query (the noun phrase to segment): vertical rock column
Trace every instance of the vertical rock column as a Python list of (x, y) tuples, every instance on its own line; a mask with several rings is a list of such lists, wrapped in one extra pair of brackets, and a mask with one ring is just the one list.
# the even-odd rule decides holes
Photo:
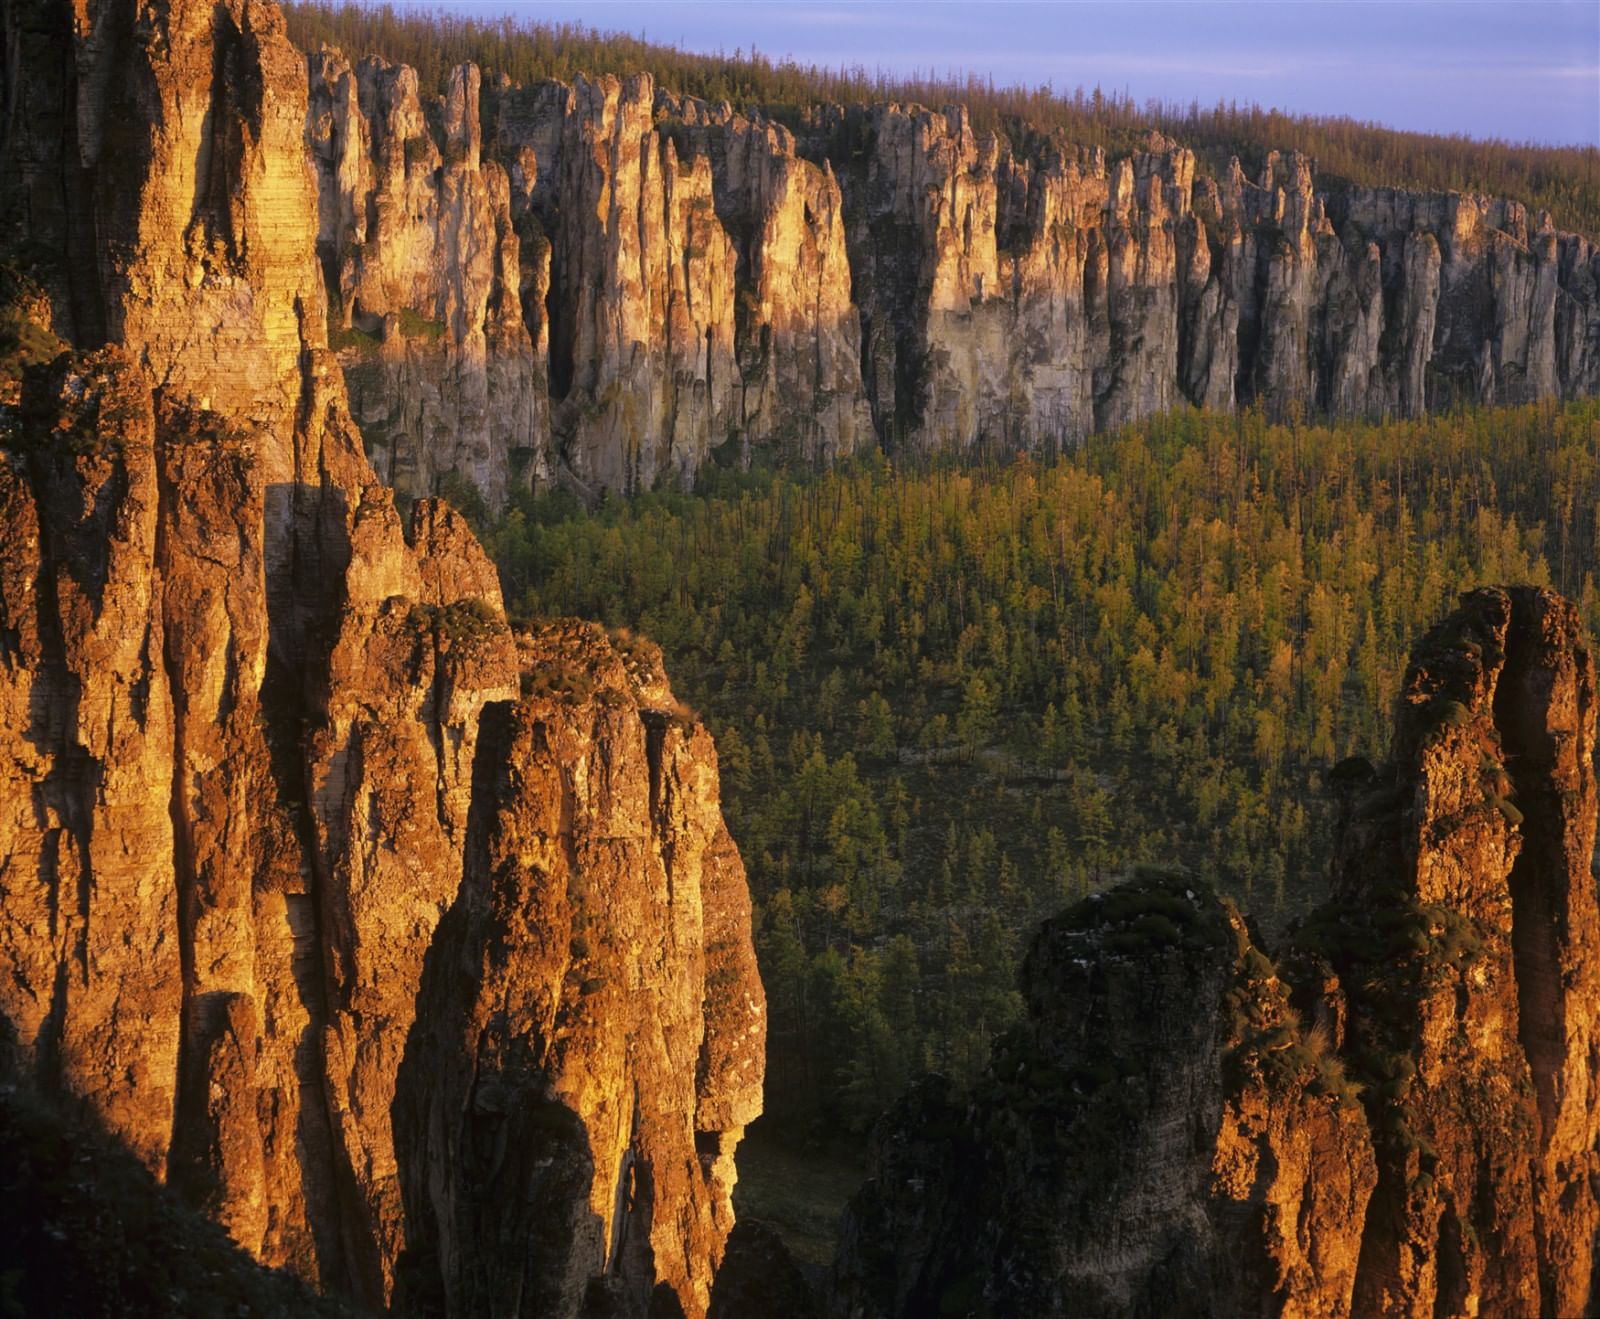
[(155, 573), (159, 496), (151, 404), (138, 379), (107, 364), (102, 371), (53, 373), (38, 380), (31, 401), (45, 414), (60, 406), (62, 427), (32, 450), (9, 449), (0, 468), (0, 496), (6, 509), (3, 590), (5, 772), (0, 848), (5, 920), (0, 931), (0, 1005), (25, 1069), (81, 1097), (159, 1176), (164, 1174), (173, 1131), (184, 984), (174, 860), (171, 748), (174, 714), (164, 666), (160, 581)]
[(1594, 821), (1594, 670), (1572, 606), (1546, 591), (1516, 588), (1475, 592), (1414, 650), (1401, 693), (1393, 766), (1364, 784), (1348, 806), (1333, 903), (1315, 919), (1304, 943), (1328, 958), (1348, 1013), (1345, 1053), (1368, 1088), (1381, 1179), (1365, 1224), (1355, 1299), (1357, 1310), (1399, 1314), (1581, 1312), (1588, 1305), (1597, 1210), (1589, 1178), (1595, 1125), (1590, 1024), (1600, 1000), (1600, 982), (1588, 967), (1597, 924), (1591, 863)]
[[(588, 912), (618, 980), (588, 1046), (534, 1060), (526, 1083), (570, 1095), (614, 1095), (594, 1116), (594, 1176), (560, 1186), (554, 1214), (606, 1213), (605, 1250), (549, 1239), (548, 1273), (577, 1281), (555, 1313), (574, 1313), (592, 1291), (641, 1310), (662, 1284), (698, 1315), (729, 1227), (732, 1143), (759, 1106), (763, 1032), (742, 877), (718, 812), (710, 737), (679, 714), (655, 668), (605, 688), (647, 687), (631, 723), (610, 703), (549, 683), (568, 662), (625, 668), (601, 635), (578, 633), (520, 653), (505, 622), (495, 572), (458, 516), (419, 500), (408, 530), (363, 456), (327, 333), (313, 227), (317, 194), (301, 148), (307, 117), (306, 71), (270, 3), (182, 3), (139, 12), (137, 32), (97, 28), (12, 87), (0, 156), (12, 159), (17, 120), (65, 106), (106, 259), (90, 270), (71, 266), (71, 237), (44, 223), (35, 237), (103, 308), (116, 345), (30, 372), (0, 418), (0, 872), (0, 1016), (8, 1063), (60, 1102), (80, 1102), (253, 1252), (378, 1309), (406, 1290), (395, 1269), (438, 1236), (410, 1177), (454, 1158), (446, 1128), (401, 1142), (391, 1124), (454, 1084), (431, 1066), (430, 1031), (451, 1040), (463, 1019), (429, 989), (430, 969), (463, 957), (531, 967), (565, 926), (523, 922), (477, 947), (444, 930), (473, 869), (472, 822), (504, 808), (557, 823), (593, 782), (611, 784), (566, 878), (612, 895)], [(526, 685), (551, 725), (586, 732), (518, 748), (491, 738), (506, 777), (536, 783), (534, 799), (504, 798), (479, 774), (481, 735)], [(527, 1294), (438, 1269), (437, 1311), (516, 1311)], [(475, 157), (474, 80), (460, 74), (441, 134), (448, 150)], [(519, 1234), (526, 1187), (479, 1201), (484, 1250)], [(562, 978), (552, 992), (556, 1013), (581, 1018), (597, 988)], [(518, 844), (503, 883), (537, 887), (538, 846)], [(341, 201), (320, 217), (338, 231), (363, 217)], [(500, 1189), (484, 1169), (468, 1169), (467, 1198)], [(335, 174), (360, 179), (362, 154), (339, 149)], [(500, 985), (509, 1001), (545, 990), (514, 975)], [(50, 30), (74, 32), (62, 5)], [(14, 27), (0, 29), (11, 70)]]
[(523, 321), (521, 244), (513, 225), (509, 176), (499, 163), (484, 159), (479, 125), (480, 74), (473, 64), (455, 68), (442, 104), (431, 106), (418, 88), (415, 70), (368, 58), (352, 69), (336, 51), (311, 55), (307, 144), (316, 167), (320, 201), (318, 248), (335, 305), (333, 338), (366, 448), (381, 477), (405, 496), (433, 495), (451, 473), (498, 510), (514, 484), (527, 485), (544, 471), (549, 425), (545, 357)]
[(430, 952), (417, 1019), (396, 1096), (397, 1142), (410, 1236), (401, 1271), (412, 1307), (445, 1296), (450, 1314), (479, 1314), (497, 1297), (518, 1296), (516, 1314), (571, 1314), (610, 1295), (634, 1305), (660, 1280), (690, 1316), (703, 1316), (728, 1225), (732, 1146), (757, 1111), (765, 1033), (764, 1000), (749, 949), (750, 908), (742, 872), (716, 808), (715, 766), (708, 736), (677, 715), (652, 646), (617, 655), (596, 628), (569, 624), (549, 627), (526, 642), (532, 682), (522, 699), (490, 708), (477, 756), (465, 880)]
[(689, 481), (711, 447), (724, 442), (739, 420), (734, 340), (735, 250), (715, 211), (710, 160), (703, 155), (681, 156), (673, 140), (655, 132), (652, 81), (643, 74), (629, 79), (577, 80), (562, 127), (555, 186), (560, 208), (553, 235), (551, 365), (553, 394), (563, 400), (552, 416), (557, 445), (576, 478), (586, 486), (628, 491), (648, 488), (660, 478)]
[[(714, 161), (714, 201), (741, 250), (736, 328), (741, 400), (740, 438), (742, 446), (769, 444), (783, 454), (811, 461), (828, 461), (874, 443), (870, 412), (860, 379), (860, 321), (852, 300), (841, 192), (829, 164), (818, 165), (797, 156), (794, 136), (781, 125), (730, 115), (694, 135)], [(701, 102), (666, 102), (659, 107), (694, 124), (708, 117)]]
[(1505, 666), (1493, 701), (1516, 805), (1523, 817), (1523, 846), (1509, 876), (1513, 913), (1513, 948), (1518, 989), (1518, 1031), (1531, 1071), (1539, 1120), (1535, 1181), (1541, 1308), (1545, 1313), (1579, 1313), (1590, 1304), (1600, 1214), (1594, 1189), (1600, 1168), (1595, 1135), (1600, 1125), (1600, 1022), (1600, 921), (1591, 866), (1595, 840), (1595, 679), (1590, 651), (1574, 608), (1547, 592), (1514, 592)]

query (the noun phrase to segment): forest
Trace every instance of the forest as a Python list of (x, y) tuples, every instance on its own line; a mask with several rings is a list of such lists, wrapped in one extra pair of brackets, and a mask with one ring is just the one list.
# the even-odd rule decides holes
[(1600, 402), (1449, 413), (1415, 421), (1270, 424), (1257, 409), (1227, 418), (1186, 409), (1062, 452), (994, 461), (862, 457), (825, 473), (711, 470), (695, 493), (653, 493), (584, 510), (566, 494), (525, 495), (484, 531), (514, 615), (582, 615), (660, 643), (675, 689), (717, 736), (727, 819), (748, 867), (770, 1013), (768, 1109), (780, 1131), (862, 1129), (924, 1068), (968, 1078), (985, 1063), (990, 1038), (1016, 1015), (1015, 963), (1040, 917), (1141, 867), (1182, 868), (1235, 897), (1270, 936), (1320, 897), (1328, 870), (1329, 769), (1347, 755), (1382, 759), (1408, 646), (1478, 583), (1549, 583), (1578, 600), (1591, 629), (1600, 621), (1594, 562), (1600, 523)]
[[(1019, 143), (1041, 134), (1078, 146), (1101, 146), (1114, 158), (1141, 149), (1153, 129), (1195, 150), (1211, 173), (1221, 174), (1235, 154), (1253, 178), (1268, 151), (1297, 150), (1316, 158), (1318, 187), (1332, 191), (1349, 185), (1478, 192), (1516, 198), (1534, 211), (1549, 210), (1558, 228), (1600, 237), (1600, 148), (1556, 146), (1399, 131), (1347, 117), (1294, 115), (1234, 101), (1208, 106), (1145, 102), (1097, 88), (1060, 92), (1048, 87), (996, 86), (991, 78), (896, 75), (859, 66), (829, 68), (748, 52), (702, 54), (580, 25), (535, 23), (514, 18), (478, 19), (456, 13), (306, 1), (284, 5), (291, 37), (304, 50), (328, 43), (354, 59), (372, 55), (416, 67), (422, 87), (443, 92), (451, 68), (469, 60), (484, 69), (486, 89), (501, 73), (515, 83), (649, 72), (660, 88), (788, 121), (796, 128), (803, 108), (824, 101), (848, 106), (895, 100), (937, 107), (965, 103), (978, 130), (1003, 132)], [(484, 100), (485, 116), (492, 112), (492, 91)]]

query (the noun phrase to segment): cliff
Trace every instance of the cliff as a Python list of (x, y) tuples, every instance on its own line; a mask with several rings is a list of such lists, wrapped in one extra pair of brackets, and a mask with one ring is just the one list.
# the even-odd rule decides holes
[(764, 446), (791, 460), (824, 461), (874, 443), (892, 449), (1026, 448), (1065, 443), (1186, 403), (1224, 412), (1257, 402), (1272, 415), (1406, 416), (1465, 400), (1512, 403), (1600, 391), (1600, 263), (1591, 242), (1506, 199), (1318, 185), (1311, 159), (1272, 152), (1252, 179), (1237, 166), (1209, 178), (1188, 149), (1158, 137), (1119, 160), (1016, 124), (1008, 136), (976, 131), (962, 106), (790, 107), (783, 123), (657, 89), (648, 76), (486, 86), (473, 66), (458, 67), (443, 98), (423, 95), (411, 70), (320, 50), (311, 55), (313, 102), (306, 137), (319, 177), (323, 263), (336, 304), (336, 340), (368, 448), (381, 472), (406, 493), (431, 494), (455, 471), (496, 507), (509, 487), (563, 480), (586, 492), (688, 481), (715, 449)]
[[(700, 1316), (730, 1227), (733, 1147), (760, 1106), (765, 1024), (742, 867), (721, 820), (711, 739), (676, 705), (653, 647), (575, 623), (515, 634), (506, 624), (495, 571), (456, 513), (427, 499), (402, 516), (366, 461), (332, 351), (317, 237), (327, 223), (304, 146), (311, 87), (274, 6), (253, 0), (84, 11), (42, 0), (4, 10), (5, 134), (0, 144), (7, 236), (34, 266), (27, 309), (77, 349), (23, 368), (0, 395), (0, 1005), (7, 1069), (21, 1085), (84, 1112), (254, 1256), (372, 1308), (455, 1314), (642, 1314), (654, 1302)], [(410, 308), (526, 343), (518, 318), (496, 323), (495, 278), (444, 261), (438, 281), (404, 290)], [(455, 228), (459, 253), (509, 185), (464, 148), (443, 209), (420, 218), (407, 243)], [(450, 341), (451, 402), (533, 391), (484, 351)], [(368, 87), (405, 131), (404, 77)], [(361, 288), (387, 286), (382, 246), (351, 275)], [(403, 330), (382, 364), (411, 371)], [(421, 203), (390, 173), (399, 209)]]
[(512, 229), (510, 180), (503, 166), (481, 155), (478, 70), (462, 67), (429, 124), (413, 71), (366, 60), (353, 70), (337, 56), (325, 52), (311, 61), (307, 138), (319, 181), (317, 246), (331, 300), (330, 336), (339, 351), (354, 416), (379, 477), (404, 493), (433, 494), (447, 472), (461, 476), (498, 507), (512, 480), (547, 479), (548, 407), (546, 352), (538, 315), (525, 321), (522, 301), (525, 278), (537, 305), (549, 280), (548, 253), (530, 244), (525, 254)]
[(1597, 1212), (1593, 1026), (1600, 1000), (1595, 966), (1595, 667), (1571, 606), (1546, 591), (1479, 590), (1416, 647), (1401, 691), (1392, 763), (1340, 765), (1341, 839), (1330, 900), (1292, 932), (1275, 961), (1234, 909), (1182, 875), (1145, 874), (1044, 924), (1024, 965), (1025, 1022), (996, 1044), (989, 1069), (970, 1096), (932, 1078), (906, 1098), (877, 1131), (870, 1179), (849, 1210), (833, 1286), (836, 1312), (857, 1317), (941, 1313), (1372, 1315), (1581, 1314), (1593, 1309)]

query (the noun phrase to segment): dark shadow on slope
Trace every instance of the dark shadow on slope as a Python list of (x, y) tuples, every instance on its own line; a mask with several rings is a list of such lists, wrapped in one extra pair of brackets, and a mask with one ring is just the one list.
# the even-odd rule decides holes
[(230, 1240), (223, 1229), (189, 1207), (72, 1098), (47, 1095), (19, 1082), (10, 1057), (10, 1025), (0, 1021), (0, 1151), (0, 1319), (87, 1319), (91, 1316), (145, 1317), (250, 1315), (259, 1319), (337, 1319), (356, 1315), (342, 1302), (320, 1297), (288, 1274), (260, 1266)]
[(282, 830), (290, 833), (306, 889), (285, 902), (293, 939), (292, 975), (308, 1024), (294, 1051), (294, 1068), (302, 1096), (296, 1132), (297, 1153), (320, 1276), (330, 1284), (360, 1290), (363, 1280), (357, 1271), (345, 1222), (365, 1218), (360, 1208), (347, 1208), (355, 1197), (353, 1173), (337, 1138), (327, 1098), (323, 1032), (329, 1020), (320, 891), (326, 879), (317, 866), (317, 837), (306, 774), (307, 674), (314, 671), (307, 657), (321, 657), (332, 643), (331, 626), (343, 578), (328, 568), (349, 563), (350, 549), (345, 526), (345, 493), (338, 488), (286, 482), (269, 485), (264, 494), (264, 544), (269, 652), (260, 697), (262, 727)]

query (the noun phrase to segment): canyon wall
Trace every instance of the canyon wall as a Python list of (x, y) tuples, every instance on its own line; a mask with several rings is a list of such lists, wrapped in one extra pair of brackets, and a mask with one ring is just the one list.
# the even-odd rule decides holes
[(1031, 448), (1066, 442), (1187, 403), (1223, 411), (1258, 402), (1271, 415), (1406, 416), (1465, 400), (1511, 403), (1600, 392), (1600, 260), (1588, 238), (1562, 233), (1512, 200), (1363, 188), (1319, 191), (1310, 159), (1272, 152), (1252, 179), (1238, 167), (1207, 177), (1191, 151), (1157, 137), (1117, 161), (1018, 126), (1011, 137), (975, 131), (964, 108), (810, 106), (788, 125), (657, 89), (648, 76), (486, 86), (473, 66), (457, 67), (443, 98), (423, 94), (412, 70), (322, 50), (310, 55), (313, 96), (306, 137), (319, 177), (323, 263), (336, 308), (335, 340), (373, 461), (405, 494), (431, 494), (456, 471), (497, 507), (510, 487), (561, 481), (584, 493), (687, 482), (717, 449), (741, 459), (762, 445), (793, 461), (822, 462), (874, 443), (893, 449)]
[[(462, 77), (433, 211), (402, 172), (414, 124), (406, 77), (309, 81), (275, 6), (257, 0), (84, 8), (32, 0), (4, 8), (3, 223), (43, 291), (35, 310), (77, 349), (6, 384), (0, 402), (0, 1059), (9, 1081), (78, 1107), (252, 1254), (373, 1309), (468, 1315), (703, 1313), (732, 1219), (733, 1147), (760, 1107), (765, 1023), (742, 867), (721, 819), (712, 741), (673, 698), (654, 646), (576, 623), (510, 630), (494, 569), (457, 513), (423, 498), (403, 516), (367, 461), (332, 351), (319, 241), (358, 217), (324, 205), (304, 145), (309, 106), (336, 124), (329, 147), (358, 179), (378, 151), (386, 188), (370, 260), (348, 260), (352, 280), (450, 326), (450, 336), (386, 339), (378, 361), (391, 383), (429, 379), (434, 419), (480, 404), (499, 438), (448, 460), (492, 479), (495, 445), (520, 446), (543, 402), (520, 311), (495, 300), (522, 280), (514, 246), (475, 265), (510, 182), (473, 148), (475, 78)], [(428, 256), (437, 277), (401, 284), (381, 238)], [(362, 95), (389, 115), (376, 137), (341, 138)]]
[(1045, 923), (1022, 971), (1027, 1019), (996, 1043), (988, 1070), (969, 1095), (931, 1078), (899, 1104), (877, 1131), (870, 1178), (849, 1209), (832, 1289), (835, 1312), (855, 1318), (941, 1313), (1385, 1315), (1591, 1314), (1596, 1300), (1599, 967), (1595, 958), (1595, 667), (1572, 606), (1545, 590), (1479, 590), (1416, 647), (1401, 690), (1391, 764), (1344, 763), (1333, 772), (1342, 807), (1331, 899), (1291, 931), (1276, 960), (1232, 906), (1179, 874), (1146, 873)]

